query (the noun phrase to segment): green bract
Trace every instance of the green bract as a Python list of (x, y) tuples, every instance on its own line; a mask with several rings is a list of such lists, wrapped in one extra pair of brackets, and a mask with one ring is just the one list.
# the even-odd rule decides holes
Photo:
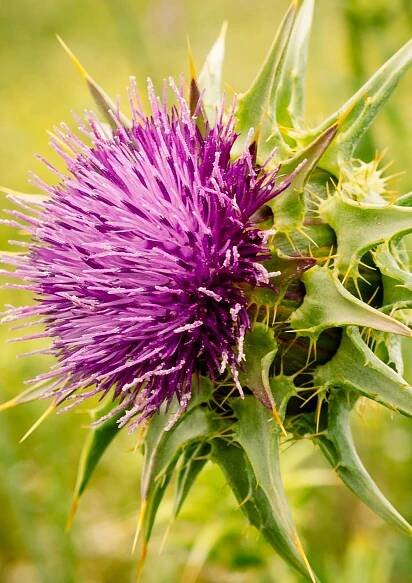
[[(303, 118), (304, 80), (314, 0), (293, 0), (268, 55), (251, 87), (238, 97), (235, 113), (239, 136), (232, 153), (235, 158), (244, 148), (253, 147), (259, 164), (272, 157), (274, 165), (282, 163), (282, 173), (296, 172), (288, 190), (268, 204), (261, 227), (271, 230), (269, 245), (272, 255), (267, 268), (281, 271), (278, 290), (255, 290), (250, 293), (250, 310), (254, 324), (245, 341), (246, 362), (239, 378), (247, 397), (241, 399), (228, 378), (214, 384), (203, 377), (193, 382), (195, 396), (186, 412), (172, 425), (174, 411), (165, 412), (151, 419), (144, 440), (145, 461), (141, 485), (142, 502), (138, 532), (142, 540), (143, 558), (160, 502), (174, 474), (176, 487), (175, 517), (179, 512), (195, 479), (207, 462), (218, 463), (248, 520), (257, 528), (280, 555), (309, 580), (317, 580), (307, 560), (294, 525), (283, 488), (279, 465), (279, 447), (283, 439), (312, 438), (345, 484), (378, 515), (410, 535), (412, 528), (385, 498), (364, 467), (356, 451), (349, 424), (349, 414), (362, 396), (405, 415), (412, 416), (412, 389), (404, 379), (400, 336), (411, 337), (412, 279), (403, 237), (412, 230), (412, 199), (409, 194), (393, 200), (377, 162), (363, 162), (354, 158), (356, 147), (412, 60), (412, 43), (405, 45), (341, 108), (316, 128), (308, 128)], [(202, 94), (203, 110), (198, 113), (200, 128), (206, 117), (212, 125), (222, 102), (221, 84), (225, 31), (224, 26), (198, 78), (191, 79), (192, 102)], [(112, 420), (93, 430), (83, 453), (75, 496), (76, 503), (85, 488), (100, 456), (116, 434)], [(100, 108), (112, 124), (112, 119), (106, 110), (114, 104), (71, 55), (81, 70)]]

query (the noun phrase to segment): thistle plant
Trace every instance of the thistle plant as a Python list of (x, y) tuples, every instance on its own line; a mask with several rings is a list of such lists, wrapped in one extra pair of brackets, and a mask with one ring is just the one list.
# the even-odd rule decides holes
[(411, 536), (412, 527), (381, 493), (359, 458), (350, 429), (350, 416), (362, 396), (406, 416), (412, 415), (412, 390), (403, 377), (402, 337), (411, 337), (412, 279), (404, 237), (412, 230), (412, 197), (393, 193), (380, 155), (366, 162), (355, 157), (359, 143), (412, 60), (411, 42), (400, 49), (347, 103), (315, 128), (304, 121), (304, 82), (313, 0), (293, 0), (264, 62), (251, 87), (230, 103), (221, 91), (225, 26), (197, 76), (191, 55), (190, 83), (166, 81), (161, 98), (148, 81), (148, 110), (142, 104), (133, 78), (129, 87), (129, 116), (122, 112), (65, 46), (87, 83), (102, 118), (93, 112), (77, 120), (82, 138), (63, 124), (53, 133), (52, 145), (66, 163), (66, 173), (46, 164), (59, 178), (54, 187), (35, 179), (43, 195), (7, 192), (18, 207), (5, 222), (32, 235), (27, 251), (3, 254), (9, 276), (34, 293), (34, 305), (6, 309), (5, 322), (29, 318), (42, 322), (57, 362), (54, 368), (34, 379), (30, 388), (1, 408), (41, 398), (52, 401), (47, 411), (67, 410), (96, 395), (100, 400), (81, 459), (71, 517), (102, 455), (122, 427), (142, 431), (144, 464), (141, 480), (141, 506), (135, 543), (140, 542), (142, 564), (160, 502), (171, 481), (175, 486), (175, 518), (202, 468), (211, 461), (221, 468), (246, 517), (289, 564), (309, 580), (317, 581), (296, 531), (283, 487), (279, 463), (280, 446), (287, 441), (312, 439), (345, 485), (384, 520)]

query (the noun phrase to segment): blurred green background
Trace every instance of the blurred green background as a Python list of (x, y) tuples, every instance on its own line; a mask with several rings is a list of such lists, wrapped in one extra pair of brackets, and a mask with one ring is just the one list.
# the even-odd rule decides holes
[[(0, 7), (0, 184), (27, 191), (28, 169), (51, 179), (32, 155), (38, 151), (51, 158), (46, 130), (62, 120), (71, 121), (71, 112), (93, 106), (87, 90), (57, 43), (54, 34), (60, 33), (100, 84), (112, 95), (124, 94), (128, 76), (134, 73), (142, 89), (149, 74), (158, 85), (164, 77), (186, 71), (186, 37), (188, 33), (199, 67), (224, 18), (230, 22), (225, 73), (227, 94), (246, 88), (261, 61), (287, 3), (283, 0), (209, 0), (205, 2), (184, 0), (2, 0)], [(130, 552), (139, 501), (140, 452), (133, 452), (136, 438), (122, 433), (105, 456), (81, 504), (71, 533), (64, 532), (81, 444), (87, 432), (88, 410), (51, 417), (22, 445), (19, 439), (44, 409), (44, 403), (27, 405), (0, 414), (0, 583), (106, 583), (135, 581), (135, 559)], [(288, 493), (311, 560), (325, 583), (406, 583), (412, 581), (412, 543), (382, 523), (341, 486), (307, 442), (288, 448), (283, 458)], [(300, 581), (246, 523), (217, 468), (210, 466), (203, 472), (180, 517), (164, 542), (172, 501), (168, 497), (161, 508), (142, 581), (146, 583), (267, 583), (296, 583)], [(310, 122), (319, 121), (344, 101), (370, 73), (409, 38), (412, 28), (412, 5), (410, 0), (317, 0), (309, 66), (307, 111)], [(354, 421), (358, 444), (372, 475), (407, 518), (411, 519), (412, 447), (409, 421), (366, 403)], [(411, 78), (402, 83), (365, 143), (364, 150), (387, 149), (387, 161), (394, 159), (393, 172), (409, 169), (412, 138), (410, 108)], [(38, 347), (38, 342), (26, 342), (24, 346), (6, 343), (6, 338), (18, 334), (3, 324), (0, 335), (0, 391), (1, 402), (21, 391), (26, 380), (47, 368), (51, 362), (45, 357), (18, 359), (20, 353)], [(1, 303), (24, 304), (25, 294), (1, 290)], [(412, 181), (412, 175), (400, 177), (397, 187), (406, 192)], [(2, 249), (13, 234), (3, 227), (1, 237)]]

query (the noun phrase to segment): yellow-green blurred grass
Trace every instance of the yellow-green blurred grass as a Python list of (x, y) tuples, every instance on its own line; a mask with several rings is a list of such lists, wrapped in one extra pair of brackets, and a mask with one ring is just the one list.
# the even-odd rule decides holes
[[(62, 120), (71, 122), (71, 110), (81, 111), (92, 104), (86, 90), (54, 38), (58, 32), (75, 51), (99, 83), (113, 95), (124, 94), (129, 74), (135, 74), (142, 89), (148, 74), (160, 85), (162, 78), (186, 69), (186, 33), (190, 34), (192, 47), (199, 64), (224, 19), (229, 20), (228, 45), (225, 73), (227, 96), (247, 86), (264, 54), (287, 1), (210, 0), (206, 3), (180, 0), (17, 0), (3, 4), (0, 10), (0, 183), (21, 190), (27, 189), (27, 172), (30, 168), (47, 179), (51, 178), (33, 157), (34, 151), (49, 155), (46, 130)], [(0, 414), (0, 581), (4, 583), (93, 583), (133, 581), (134, 560), (130, 552), (138, 505), (138, 479), (141, 457), (132, 451), (135, 438), (123, 433), (111, 447), (83, 499), (70, 535), (64, 531), (79, 453), (88, 418), (86, 410), (50, 417), (23, 445), (17, 442), (48, 404), (34, 403)], [(161, 556), (159, 552), (168, 523), (172, 500), (170, 495), (162, 505), (143, 579), (147, 583), (193, 581), (196, 573), (204, 583), (295, 583), (299, 581), (245, 522), (217, 469), (211, 466), (201, 476), (177, 523), (173, 525)], [(311, 474), (313, 479), (321, 477), (326, 485), (297, 487), (304, 467), (326, 469), (309, 444), (298, 444), (284, 455), (288, 490), (311, 557), (326, 583), (408, 583), (412, 569), (412, 546), (408, 541), (385, 526), (341, 487), (329, 484), (331, 474)], [(352, 92), (353, 79), (342, 8), (355, 1), (319, 0), (314, 24), (308, 82), (308, 113), (314, 122), (333, 110)], [(374, 477), (404, 514), (411, 516), (410, 487), (412, 473), (409, 421), (369, 406), (355, 422), (360, 448)], [(380, 147), (388, 147), (388, 159), (395, 159), (393, 172), (409, 168), (412, 142), (409, 106), (411, 81), (402, 82), (387, 112), (380, 116), (374, 136)], [(16, 359), (17, 355), (37, 347), (39, 343), (7, 344), (11, 326), (2, 325), (0, 332), (0, 393), (2, 402), (23, 389), (25, 381), (48, 367), (50, 358)], [(392, 3), (387, 21), (362, 31), (368, 51), (363, 55), (365, 71), (370, 73), (410, 36), (408, 16), (401, 0)], [(23, 292), (1, 290), (0, 303), (20, 304), (25, 300)], [(3, 228), (0, 239), (3, 249), (12, 231)], [(411, 185), (411, 175), (400, 180), (404, 189)]]

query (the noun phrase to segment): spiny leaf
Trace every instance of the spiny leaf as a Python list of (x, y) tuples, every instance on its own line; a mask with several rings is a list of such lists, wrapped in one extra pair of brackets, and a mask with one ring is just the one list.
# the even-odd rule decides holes
[[(291, 239), (297, 250), (292, 254), (284, 253), (282, 249), (286, 247), (290, 251), (291, 244), (283, 234), (276, 233), (273, 242), (268, 244), (272, 254), (272, 258), (265, 263), (269, 271), (281, 271), (281, 276), (277, 282), (280, 290), (286, 289), (294, 281), (299, 280), (303, 272), (314, 266), (317, 260), (307, 254), (308, 241), (305, 237), (305, 234), (294, 233)], [(328, 231), (324, 237), (325, 225), (320, 225), (318, 241), (328, 249), (333, 243), (333, 232), (326, 226)], [(269, 288), (257, 288), (251, 292), (251, 298), (255, 299), (255, 291), (258, 298), (261, 290), (272, 292)], [(272, 304), (275, 305), (279, 294), (274, 294)], [(305, 256), (302, 251), (307, 251)], [(261, 296), (265, 299), (265, 294)], [(332, 237), (328, 236), (332, 233)]]
[[(245, 147), (249, 131), (252, 127), (259, 135), (259, 145), (261, 151), (263, 141), (263, 152), (258, 150), (258, 161), (264, 161), (268, 154), (265, 142), (267, 138), (275, 129), (270, 126), (270, 116), (271, 112), (270, 99), (272, 87), (278, 82), (281, 70), (281, 65), (296, 16), (299, 1), (294, 0), (284, 18), (263, 65), (249, 89), (239, 97), (237, 108), (235, 114), (238, 121), (237, 130), (240, 135), (233, 149), (234, 155), (238, 155)], [(269, 126), (269, 132), (265, 131), (265, 136), (261, 131), (262, 127)], [(283, 141), (279, 133), (279, 140)], [(281, 144), (286, 147), (285, 143)]]
[(274, 404), (273, 398), (271, 393), (263, 379), (264, 374), (268, 375), (268, 369), (273, 361), (277, 351), (277, 343), (274, 336), (274, 330), (261, 323), (256, 323), (251, 331), (246, 334), (244, 347), (245, 359), (245, 365), (239, 376), (240, 382), (249, 388), (262, 403), (268, 408), (272, 408)]
[(209, 458), (211, 447), (208, 442), (201, 441), (192, 443), (183, 450), (179, 471), (178, 470), (175, 498), (174, 503), (174, 517), (177, 517), (186, 498), (197, 477), (207, 462)]
[[(215, 438), (212, 443), (212, 460), (221, 468), (230, 487), (239, 503), (240, 508), (244, 513), (251, 524), (261, 531), (262, 526), (266, 521), (267, 527), (265, 537), (270, 529), (270, 520), (271, 514), (268, 508), (264, 508), (264, 498), (261, 499), (261, 508), (258, 508), (257, 502), (258, 492), (258, 484), (250, 464), (244, 451), (239, 445), (220, 438)], [(264, 519), (266, 514), (267, 520)], [(242, 467), (242, 471), (238, 470)]]
[(302, 122), (304, 106), (304, 84), (307, 60), (308, 47), (314, 7), (314, 0), (304, 0), (299, 10), (293, 29), (282, 68), (282, 75), (281, 82), (273, 87), (273, 98), (276, 104), (276, 118), (279, 124), (291, 127), (295, 127)]
[(326, 267), (314, 266), (303, 274), (302, 278), (306, 291), (303, 303), (292, 315), (290, 320), (292, 328), (300, 335), (317, 338), (322, 331), (332, 327), (339, 327), (347, 325), (357, 325), (408, 336), (412, 335), (408, 327), (366, 304), (348, 292), (333, 272)]
[(276, 197), (267, 203), (273, 211), (274, 217), (274, 224), (277, 230), (281, 232), (293, 232), (302, 226), (304, 218), (305, 208), (303, 197), (303, 193), (305, 185), (312, 171), (325, 151), (328, 147), (336, 134), (338, 128), (338, 124), (334, 124), (329, 128), (311, 144), (304, 149), (294, 158), (285, 162), (282, 166), (282, 172), (288, 175), (294, 173), (293, 177), (289, 186), (280, 196)]
[[(117, 422), (121, 415), (121, 412), (95, 428), (90, 429), (82, 450), (77, 475), (76, 483), (73, 495), (73, 500), (71, 509), (69, 513), (68, 522), (68, 528), (73, 519), (80, 498), (84, 492), (102, 456), (112, 441), (120, 433)], [(109, 401), (97, 409), (91, 412), (93, 420), (108, 415), (114, 406), (113, 401)]]
[[(158, 508), (173, 471), (183, 450), (193, 442), (208, 439), (216, 429), (209, 410), (200, 406), (196, 406), (184, 413), (174, 426), (168, 429), (168, 425), (175, 412), (157, 414), (151, 421), (145, 440), (145, 458), (141, 481), (141, 491), (142, 507), (138, 530), (141, 530), (144, 546), (148, 542)], [(136, 532), (136, 540), (140, 533)]]
[(337, 121), (342, 114), (348, 112), (344, 123), (339, 129), (339, 133), (333, 145), (328, 150), (320, 162), (321, 167), (339, 176), (339, 165), (345, 160), (349, 160), (353, 154), (356, 147), (378, 113), (397, 85), (399, 81), (410, 65), (412, 60), (412, 41), (409, 41), (378, 70), (352, 98), (336, 112), (329, 117), (318, 127), (307, 134), (305, 141), (306, 143), (321, 133), (329, 126)]
[(212, 459), (221, 469), (239, 504), (240, 508), (252, 526), (256, 528), (282, 557), (307, 578), (313, 581), (314, 578), (309, 577), (306, 567), (301, 565), (301, 560), (296, 566), (294, 558), (290, 558), (285, 553), (281, 539), (277, 517), (273, 517), (273, 512), (270, 502), (258, 483), (252, 467), (244, 450), (235, 443), (230, 443), (222, 439), (214, 439), (212, 445)]
[[(384, 296), (384, 304), (390, 304), (403, 299), (407, 299), (412, 291), (412, 275), (409, 269), (403, 268), (396, 259), (388, 244), (381, 244), (377, 248), (373, 253), (374, 262), (383, 276)], [(388, 287), (390, 287), (391, 293), (389, 293)], [(385, 280), (387, 279), (392, 280), (391, 282)]]
[(404, 379), (376, 356), (363, 340), (358, 329), (354, 327), (348, 327), (344, 331), (340, 346), (331, 360), (317, 368), (314, 375), (314, 385), (322, 387), (339, 387), (352, 390), (380, 403), (393, 410), (397, 411), (412, 417), (412, 389)]
[(219, 35), (209, 52), (207, 56), (199, 77), (198, 82), (206, 115), (211, 125), (215, 124), (217, 115), (222, 105), (223, 99), (221, 91), (222, 81), (222, 73), (225, 50), (225, 37), (228, 23), (224, 22)]
[(277, 374), (270, 378), (269, 381), (272, 394), (280, 417), (284, 421), (286, 413), (286, 408), (290, 398), (297, 395), (297, 390), (292, 377), (282, 374)]
[(387, 522), (412, 536), (412, 527), (399, 513), (385, 497), (367, 471), (358, 455), (353, 439), (350, 423), (350, 414), (357, 397), (349, 392), (338, 390), (332, 390), (328, 400), (328, 424), (326, 430), (320, 433), (313, 438), (318, 444), (327, 459), (343, 482), (373, 511)]
[(254, 489), (256, 493), (253, 497), (260, 519), (260, 529), (283, 558), (309, 579), (315, 582), (315, 578), (303, 550), (292, 518), (280, 475), (279, 448), (279, 430), (273, 422), (270, 412), (253, 397), (247, 397), (243, 400), (238, 399), (232, 403), (238, 421), (235, 428), (235, 440), (242, 448), (250, 466), (251, 475), (249, 481), (251, 485), (255, 479)]
[(61, 38), (57, 34), (57, 39), (79, 72), (86, 82), (90, 92), (97, 106), (112, 128), (116, 129), (116, 123), (113, 117), (109, 112), (112, 112), (124, 127), (130, 128), (132, 124), (131, 120), (127, 118), (124, 114), (118, 111), (118, 106), (96, 82), (86, 70), (71, 50)]
[(336, 267), (341, 274), (346, 274), (357, 268), (358, 262), (365, 253), (378, 243), (389, 240), (397, 235), (404, 234), (412, 231), (412, 209), (410, 208), (392, 205), (384, 207), (355, 202), (336, 193), (322, 202), (319, 207), (319, 213), (322, 219), (332, 227), (336, 234), (338, 246), (338, 254), (336, 262)]

